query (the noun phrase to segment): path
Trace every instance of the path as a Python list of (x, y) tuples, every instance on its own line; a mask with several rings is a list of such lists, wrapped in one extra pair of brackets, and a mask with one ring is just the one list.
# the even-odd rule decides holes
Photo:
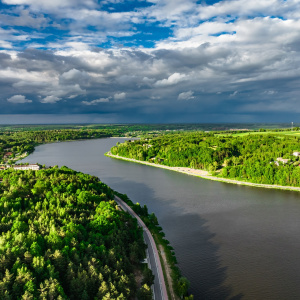
[(169, 289), (171, 296), (171, 300), (176, 300), (180, 298), (176, 297), (173, 287), (173, 284), (171, 276), (171, 270), (169, 265), (167, 261), (167, 257), (166, 256), (162, 245), (159, 245), (159, 248), (162, 259), (164, 263), (165, 269), (166, 279), (168, 282)]

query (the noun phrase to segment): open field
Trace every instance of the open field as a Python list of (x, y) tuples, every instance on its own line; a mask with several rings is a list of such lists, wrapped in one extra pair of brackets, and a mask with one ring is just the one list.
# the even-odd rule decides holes
[(271, 131), (262, 132), (252, 131), (245, 131), (247, 132), (242, 132), (234, 133), (236, 132), (228, 133), (222, 133), (220, 134), (216, 133), (215, 136), (227, 136), (229, 135), (234, 136), (238, 136), (255, 135), (279, 135), (277, 136), (283, 135), (296, 136), (300, 136), (300, 131), (277, 131), (279, 132)]

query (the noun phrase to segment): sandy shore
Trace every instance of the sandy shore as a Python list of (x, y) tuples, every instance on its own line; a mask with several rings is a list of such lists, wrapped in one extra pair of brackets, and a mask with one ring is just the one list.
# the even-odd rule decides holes
[(200, 177), (206, 179), (218, 181), (227, 183), (257, 187), (286, 190), (296, 191), (300, 191), (300, 187), (284, 186), (277, 185), (265, 184), (254, 183), (236, 180), (225, 178), (213, 176), (209, 175), (209, 172), (207, 171), (196, 169), (189, 168), (185, 167), (171, 167), (153, 163), (128, 158), (115, 155), (111, 154), (111, 152), (108, 152), (104, 155), (114, 158), (124, 160), (141, 164), (148, 165), (153, 167), (157, 167), (186, 174), (188, 175)]

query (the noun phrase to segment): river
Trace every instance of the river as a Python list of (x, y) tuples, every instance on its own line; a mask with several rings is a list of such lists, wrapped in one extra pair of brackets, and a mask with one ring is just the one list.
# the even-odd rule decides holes
[(22, 161), (50, 165), (64, 165), (76, 170), (98, 176), (105, 183), (114, 189), (129, 196), (133, 201), (148, 205), (148, 210), (155, 213), (168, 239), (175, 250), (180, 269), (191, 283), (191, 291), (197, 299), (221, 300), (226, 299), (248, 299), (263, 300), (300, 299), (300, 193), (235, 185), (202, 179), (166, 170), (114, 159), (103, 156), (117, 142), (125, 141), (121, 138), (108, 138), (93, 140), (55, 143), (38, 146), (35, 152)]

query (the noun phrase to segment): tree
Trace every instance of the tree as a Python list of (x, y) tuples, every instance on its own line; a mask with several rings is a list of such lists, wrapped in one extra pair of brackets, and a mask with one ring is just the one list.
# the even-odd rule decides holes
[(177, 292), (179, 296), (180, 296), (182, 300), (183, 298), (187, 293), (187, 292), (190, 284), (186, 277), (181, 277), (178, 281), (176, 287)]
[(152, 300), (152, 292), (150, 287), (146, 284), (144, 284), (138, 291), (137, 296), (138, 300)]
[(143, 277), (142, 284), (147, 284), (148, 286), (152, 286), (154, 282), (154, 278), (155, 278), (152, 272), (149, 268), (145, 268), (143, 272)]

